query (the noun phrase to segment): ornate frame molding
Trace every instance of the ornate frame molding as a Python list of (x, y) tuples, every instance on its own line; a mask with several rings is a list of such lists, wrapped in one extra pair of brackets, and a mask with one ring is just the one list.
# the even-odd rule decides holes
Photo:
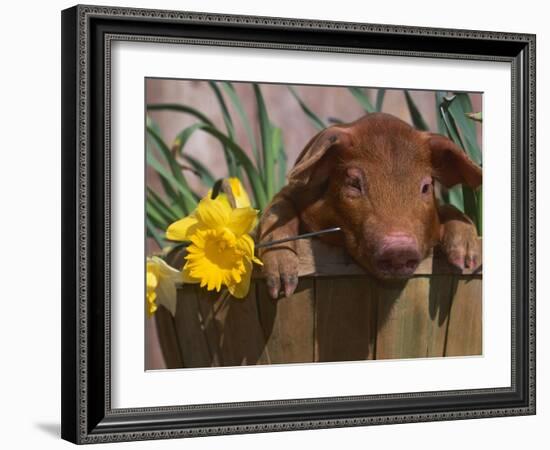
[[(91, 6), (77, 6), (63, 12), (63, 225), (63, 387), (62, 436), (74, 442), (89, 443), (290, 430), (535, 414), (535, 35), (523, 34), (279, 18)], [(392, 395), (322, 398), (316, 399), (112, 410), (110, 399), (110, 85), (111, 43), (116, 40), (232, 46), (461, 59), (477, 59), (512, 63), (512, 100), (513, 206), (513, 237), (512, 386), (508, 388)], [(201, 425), (183, 417), (191, 411), (200, 413), (203, 424), (210, 410), (221, 409), (242, 412), (245, 408), (302, 409), (315, 405), (320, 415), (325, 405), (352, 401), (377, 402), (391, 399), (409, 403), (414, 412), (383, 414), (373, 411), (345, 417), (328, 417), (282, 420), (227, 424)], [(210, 36), (196, 37), (155, 36), (123, 30), (126, 23), (138, 24), (145, 30), (153, 22), (172, 27), (193, 26), (197, 31), (244, 29), (256, 39), (222, 39)], [(255, 35), (263, 29), (273, 36), (281, 32), (307, 33), (312, 30), (333, 33), (336, 45), (345, 42), (345, 36), (376, 37), (377, 47), (332, 45), (325, 41), (308, 43), (267, 41)], [(414, 410), (414, 405), (429, 397), (434, 399), (452, 397), (476, 404), (477, 397), (490, 399), (482, 407)], [(92, 358), (90, 351), (103, 344), (103, 367), (96, 372), (104, 375), (103, 384), (90, 381), (90, 368), (98, 365), (97, 355)], [(99, 132), (90, 111), (99, 109), (93, 102), (101, 83), (102, 89), (101, 104), (104, 122)], [(461, 44), (460, 52), (443, 52), (435, 45), (442, 40)], [(384, 48), (384, 40), (391, 37), (413, 42), (400, 48)], [(91, 154), (92, 139), (103, 144), (103, 154), (98, 163)], [(477, 50), (483, 42), (498, 42), (497, 50), (490, 55)], [(434, 43), (431, 48), (416, 50), (414, 38), (420, 37)], [(509, 402), (490, 404), (497, 395), (509, 395)], [(101, 275), (103, 288), (99, 295), (92, 281)], [(101, 405), (90, 399), (103, 386)], [(93, 242), (90, 234), (102, 230), (102, 239)], [(175, 426), (169, 424), (174, 415), (183, 416)], [(90, 318), (98, 312), (99, 307), (102, 324)], [(101, 296), (104, 301), (99, 305), (91, 302)], [(102, 218), (97, 217), (98, 209), (106, 212)], [(114, 33), (104, 21), (113, 23)], [(464, 50), (465, 43), (471, 46), (471, 52)], [(99, 21), (103, 28), (97, 31)]]

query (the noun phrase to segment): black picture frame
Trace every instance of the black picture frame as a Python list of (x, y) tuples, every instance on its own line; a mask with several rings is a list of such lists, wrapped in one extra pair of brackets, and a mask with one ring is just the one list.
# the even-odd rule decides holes
[[(89, 443), (352, 426), (535, 414), (535, 35), (525, 34), (259, 17), (78, 5), (62, 12), (62, 437), (77, 444)], [(163, 43), (192, 42), (199, 44), (342, 52), (510, 62), (512, 69), (512, 295), (511, 386), (503, 388), (324, 398), (222, 404), (124, 409), (112, 409), (110, 397), (110, 182), (109, 108), (110, 90), (110, 45), (113, 40), (128, 40)]]

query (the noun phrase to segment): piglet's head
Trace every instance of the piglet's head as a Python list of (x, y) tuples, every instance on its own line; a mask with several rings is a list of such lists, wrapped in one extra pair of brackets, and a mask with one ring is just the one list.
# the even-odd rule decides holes
[(410, 276), (440, 238), (440, 226), (433, 184), (437, 181), (448, 187), (461, 183), (476, 189), (482, 182), (481, 169), (468, 158), (465, 152), (444, 136), (420, 131), (391, 115), (378, 113), (368, 115), (350, 124), (329, 127), (318, 134), (305, 146), (289, 176), (289, 184), (295, 188), (295, 196), (302, 222), (308, 230), (312, 231), (335, 226), (341, 227), (343, 233), (335, 233), (324, 238), (328, 242), (344, 246), (356, 261), (375, 276), (383, 279), (404, 278)]

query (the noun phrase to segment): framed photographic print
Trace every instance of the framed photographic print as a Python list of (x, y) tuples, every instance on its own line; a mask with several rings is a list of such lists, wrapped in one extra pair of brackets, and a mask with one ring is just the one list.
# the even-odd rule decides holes
[(63, 152), (62, 437), (76, 443), (87, 443), (535, 414), (535, 35), (88, 6), (76, 6), (62, 12)]

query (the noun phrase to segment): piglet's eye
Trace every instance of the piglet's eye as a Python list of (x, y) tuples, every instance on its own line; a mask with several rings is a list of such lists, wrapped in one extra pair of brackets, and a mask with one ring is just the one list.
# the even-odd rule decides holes
[(361, 191), (362, 190), (361, 181), (359, 178), (355, 178), (351, 177), (346, 180), (346, 185), (353, 188), (359, 190), (357, 191)]
[(346, 195), (350, 196), (357, 197), (363, 194), (364, 190), (364, 181), (363, 175), (360, 169), (353, 167), (346, 169), (345, 173), (344, 188)]
[(431, 177), (426, 177), (428, 178), (423, 179), (421, 183), (421, 193), (424, 194), (428, 194), (431, 190), (432, 185), (433, 181)]

